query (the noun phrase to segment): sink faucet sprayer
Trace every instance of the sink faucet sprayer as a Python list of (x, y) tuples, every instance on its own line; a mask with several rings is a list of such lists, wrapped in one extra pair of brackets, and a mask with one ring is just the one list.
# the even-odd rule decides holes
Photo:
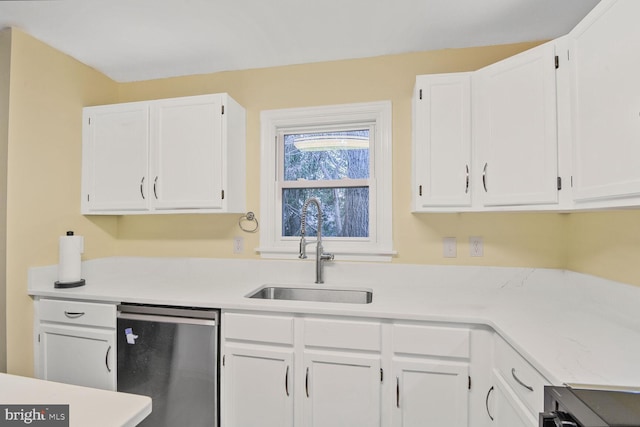
[(315, 283), (319, 284), (324, 283), (323, 270), (324, 261), (334, 259), (334, 254), (324, 253), (322, 242), (322, 212), (319, 200), (315, 198), (310, 198), (305, 201), (302, 208), (301, 221), (301, 234), (299, 256), (300, 259), (306, 259), (306, 245), (314, 242), (307, 242), (305, 237), (306, 233), (306, 219), (308, 207), (311, 203), (316, 204), (318, 216), (317, 225), (316, 254), (316, 279)]

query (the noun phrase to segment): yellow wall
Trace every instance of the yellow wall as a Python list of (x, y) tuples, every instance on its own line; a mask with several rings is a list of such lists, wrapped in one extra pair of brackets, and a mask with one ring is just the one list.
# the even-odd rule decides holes
[(6, 273), (6, 229), (6, 199), (7, 177), (6, 173), (7, 157), (8, 135), (9, 101), (10, 67), (11, 43), (11, 33), (10, 29), (0, 30), (0, 372), (6, 372)]
[(617, 211), (583, 212), (570, 214), (567, 232), (567, 246), (568, 260), (565, 268), (640, 286), (640, 210), (621, 210)]
[[(535, 45), (528, 43), (518, 45), (436, 51), (362, 59), (220, 73), (123, 84), (119, 85), (119, 100), (123, 102), (206, 93), (228, 92), (247, 109), (248, 129), (247, 133), (248, 209), (260, 216), (259, 196), (260, 180), (260, 128), (259, 115), (262, 110), (319, 105), (391, 100), (393, 104), (393, 185), (394, 245), (399, 254), (393, 262), (412, 263), (436, 263), (562, 267), (566, 262), (563, 242), (564, 218), (556, 214), (513, 214), (415, 215), (410, 213), (411, 188), (411, 98), (416, 74), (474, 70)], [(245, 238), (245, 257), (259, 257), (252, 249), (259, 247), (259, 235), (243, 233), (236, 226), (238, 214), (217, 217), (193, 215), (189, 216), (121, 217), (118, 221), (117, 252), (122, 255), (205, 256), (233, 257), (232, 240), (236, 234)], [(484, 236), (486, 247), (484, 258), (468, 257), (468, 237), (472, 235)], [(456, 236), (459, 242), (458, 259), (442, 258), (442, 241), (443, 236)]]
[(116, 102), (117, 90), (116, 84), (99, 73), (18, 30), (13, 30), (11, 40), (11, 75), (9, 105), (9, 140), (7, 234), (7, 336), (9, 372), (28, 375), (32, 373), (33, 360), (32, 353), (32, 300), (27, 294), (27, 269), (31, 266), (56, 264), (58, 260), (57, 238), (68, 229), (86, 237), (86, 254), (88, 258), (110, 256), (115, 253), (116, 220), (112, 218), (86, 218), (80, 215), (81, 114), (84, 104)]
[[(89, 105), (220, 92), (228, 92), (247, 109), (248, 126), (247, 133), (247, 208), (259, 214), (259, 113), (266, 109), (385, 100), (393, 101), (393, 184), (394, 244), (399, 256), (393, 262), (412, 263), (570, 268), (640, 285), (635, 261), (640, 255), (638, 217), (636, 211), (568, 214), (544, 213), (410, 214), (411, 168), (411, 96), (416, 74), (474, 70), (532, 46), (536, 43), (406, 54), (374, 58), (242, 71), (119, 84), (19, 31), (13, 30), (11, 40), (7, 236), (7, 332), (9, 373), (32, 374), (32, 303), (27, 294), (27, 267), (56, 264), (58, 259), (57, 238), (69, 228), (85, 237), (85, 259), (116, 255), (218, 257), (257, 258), (258, 235), (243, 233), (237, 227), (238, 215), (175, 215), (104, 217), (83, 217), (80, 212), (81, 107)], [(441, 238), (447, 236), (458, 237), (458, 258), (443, 259)], [(468, 257), (468, 236), (483, 236), (485, 243), (485, 257)], [(245, 254), (232, 254), (232, 237), (237, 235), (245, 237)]]

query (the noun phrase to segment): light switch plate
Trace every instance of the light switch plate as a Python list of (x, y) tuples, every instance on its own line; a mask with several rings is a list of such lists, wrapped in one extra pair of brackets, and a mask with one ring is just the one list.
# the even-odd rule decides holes
[(457, 242), (455, 237), (444, 237), (443, 240), (443, 257), (448, 258), (453, 258), (457, 257)]

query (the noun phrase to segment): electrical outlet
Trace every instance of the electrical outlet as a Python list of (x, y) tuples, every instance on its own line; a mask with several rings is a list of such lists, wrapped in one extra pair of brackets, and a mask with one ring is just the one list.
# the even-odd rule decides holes
[(482, 257), (484, 249), (483, 248), (483, 238), (481, 237), (473, 237), (473, 236), (469, 238), (470, 257)]
[(454, 237), (444, 237), (443, 240), (443, 257), (448, 258), (453, 258), (457, 257), (457, 245), (456, 238)]
[(236, 254), (240, 254), (244, 252), (244, 241), (243, 237), (237, 236), (235, 236), (233, 242), (233, 253)]

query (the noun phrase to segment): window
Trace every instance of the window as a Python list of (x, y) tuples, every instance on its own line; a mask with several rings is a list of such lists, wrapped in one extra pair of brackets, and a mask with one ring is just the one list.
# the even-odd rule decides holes
[[(303, 131), (283, 132), (279, 134), (277, 151), (280, 164), (278, 169), (277, 192), (281, 194), (282, 236), (298, 236), (301, 228), (301, 210), (305, 200), (314, 197), (320, 201), (323, 209), (322, 237), (369, 237), (369, 187), (371, 148), (370, 136), (371, 128), (359, 129), (365, 126), (352, 126), (356, 129), (337, 131), (328, 129), (318, 132), (310, 133)], [(315, 234), (314, 226), (317, 222), (317, 210), (307, 212), (309, 234)]]
[[(266, 111), (261, 113), (261, 205), (262, 225), (260, 251), (264, 257), (294, 257), (298, 255), (302, 205), (308, 198), (315, 197), (321, 202), (323, 214), (322, 233), (325, 251), (336, 254), (337, 259), (358, 259), (389, 260), (393, 254), (391, 232), (391, 102), (372, 103)], [(318, 212), (313, 203), (307, 211), (307, 237), (315, 236)], [(310, 244), (309, 252), (315, 248)]]

